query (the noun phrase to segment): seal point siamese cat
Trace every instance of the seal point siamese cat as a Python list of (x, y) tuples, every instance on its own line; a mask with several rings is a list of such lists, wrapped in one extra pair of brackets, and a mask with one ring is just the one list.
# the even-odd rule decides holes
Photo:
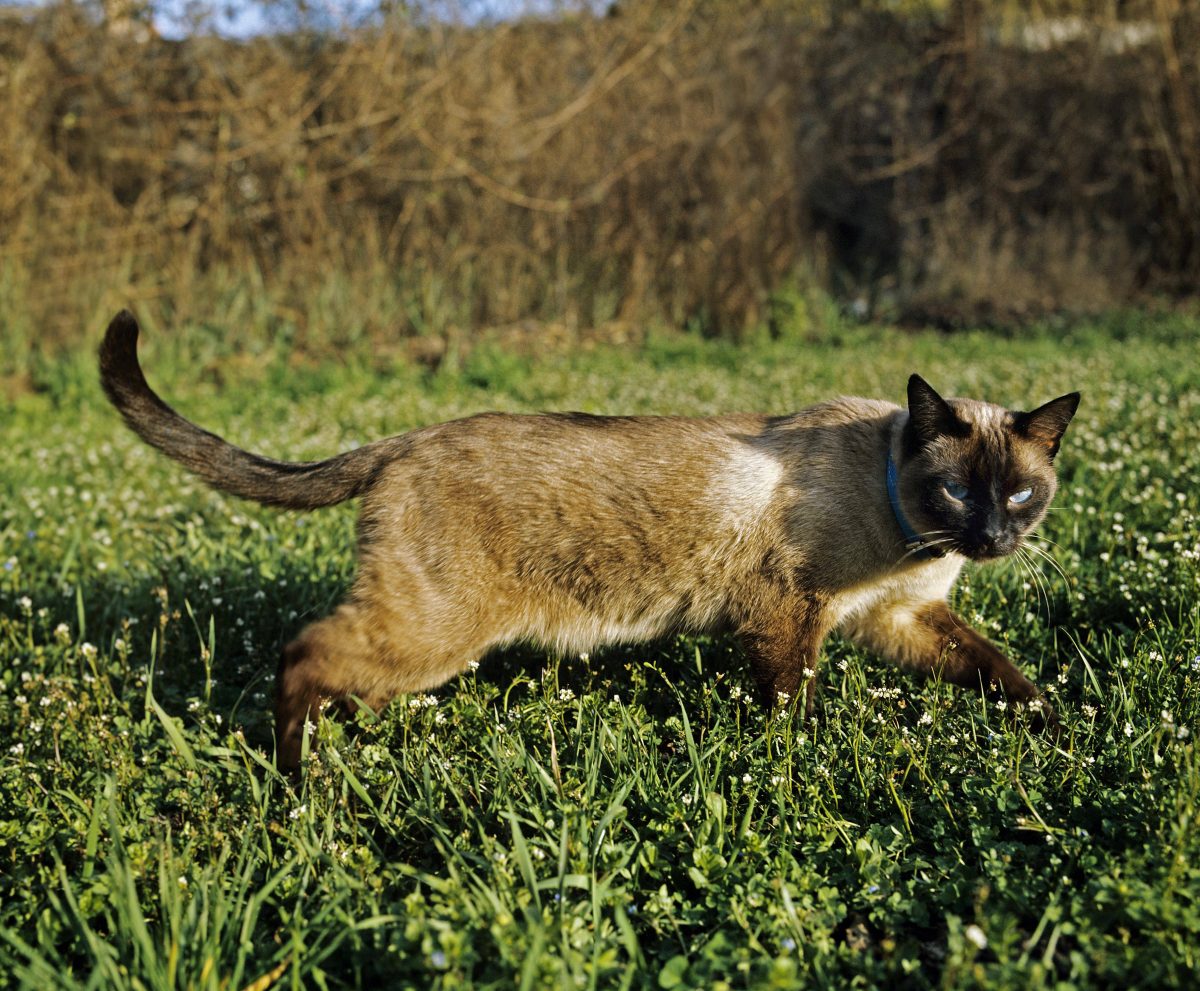
[(358, 572), (349, 595), (333, 614), (309, 625), (282, 651), (276, 688), (276, 747), (280, 767), (297, 769), (306, 719), (329, 700), (358, 700), (377, 712), (395, 696), (439, 687), (494, 648), (527, 640), (568, 654), (682, 632), (733, 631), (744, 647), (754, 677), (769, 704), (798, 698), (802, 688), (811, 714), (818, 654), (825, 635), (834, 631), (894, 662), (962, 686), (1033, 704), (1035, 723), (1054, 724), (1053, 715), (1036, 688), (999, 650), (949, 609), (946, 598), (966, 560), (985, 561), (1013, 553), (1046, 512), (1056, 490), (1054, 459), (1080, 397), (1074, 392), (1025, 413), (970, 399), (944, 399), (917, 374), (907, 381), (908, 409), (868, 398), (836, 398), (785, 416), (742, 414), (709, 417), (480, 414), (386, 438), (317, 463), (281, 462), (243, 451), (182, 418), (149, 388), (136, 358), (137, 322), (123, 311), (109, 325), (100, 352), (101, 384), (136, 434), (218, 490), (267, 505), (305, 511), (359, 497)]

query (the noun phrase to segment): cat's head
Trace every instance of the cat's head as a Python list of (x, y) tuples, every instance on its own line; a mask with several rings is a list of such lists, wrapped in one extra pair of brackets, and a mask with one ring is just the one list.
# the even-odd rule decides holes
[(944, 400), (921, 376), (912, 375), (908, 384), (909, 419), (904, 432), (904, 465), (901, 478), (903, 502), (916, 528), (935, 546), (979, 561), (1010, 555), (1045, 514), (1058, 486), (1053, 459), (1081, 398), (1077, 392), (1062, 396), (1029, 412), (1012, 411), (993, 404), (963, 399)]

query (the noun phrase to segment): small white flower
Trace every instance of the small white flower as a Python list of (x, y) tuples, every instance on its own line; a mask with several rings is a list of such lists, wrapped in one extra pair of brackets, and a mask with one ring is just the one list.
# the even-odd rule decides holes
[(972, 924), (966, 927), (964, 931), (964, 936), (980, 950), (985, 949), (989, 943), (986, 935), (978, 925)]
[(1097, 714), (1098, 710), (1096, 706), (1085, 703), (1082, 707), (1082, 711), (1085, 716), (1090, 719), (1094, 718)]
[(301, 804), (289, 812), (289, 818), (294, 821), (296, 820), (307, 811), (307, 804)]
[(742, 777), (742, 783), (748, 785), (753, 782), (753, 776), (747, 772)]
[(479, 669), (479, 660), (472, 660), (468, 662), (468, 669), (473, 672)]
[(23, 596), (18, 599), (18, 604), (21, 609), (26, 615), (30, 615), (32, 612), (33, 601), (27, 596)]
[(70, 642), (71, 638), (70, 630), (66, 623), (59, 623), (54, 630), (54, 637), (59, 643), (65, 645)]
[(790, 694), (780, 690), (777, 694), (777, 703), (782, 706), (786, 705), (790, 702), (791, 698)]
[(568, 688), (560, 689), (558, 696), (560, 701), (564, 701), (565, 702), (573, 700), (575, 697), (574, 692)]
[(181, 876), (177, 879), (178, 881), (178, 887), (185, 889), (188, 887), (188, 881), (186, 877)]
[(1007, 701), (1001, 699), (996, 702), (996, 708), (1003, 712), (1007, 707)]
[(1128, 737), (1130, 737), (1133, 735), (1134, 729), (1131, 723), (1127, 722), (1124, 725), (1123, 733)]
[(585, 663), (589, 660), (590, 656), (588, 652), (581, 652), (578, 656), (580, 661), (585, 662)]
[(89, 642), (85, 642), (80, 645), (80, 652), (85, 659), (90, 660), (95, 659), (98, 653), (97, 648)]
[(771, 784), (777, 786), (783, 783), (785, 779), (782, 775), (776, 774), (771, 777)]
[(931, 714), (927, 709), (918, 720), (918, 725), (929, 725), (933, 723), (933, 718)]
[(19, 742), (10, 746), (9, 751), (10, 754), (17, 756), (23, 755), (25, 748), (23, 743)]

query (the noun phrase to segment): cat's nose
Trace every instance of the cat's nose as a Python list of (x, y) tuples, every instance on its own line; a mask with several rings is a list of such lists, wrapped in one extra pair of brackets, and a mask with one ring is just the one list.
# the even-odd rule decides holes
[(977, 532), (979, 546), (982, 553), (988, 556), (998, 556), (1012, 552), (1012, 540), (998, 520), (990, 519), (984, 522)]
[(982, 535), (982, 543), (986, 552), (991, 555), (998, 556), (1010, 553), (1013, 548), (1013, 542), (1010, 536), (1001, 529), (986, 529)]

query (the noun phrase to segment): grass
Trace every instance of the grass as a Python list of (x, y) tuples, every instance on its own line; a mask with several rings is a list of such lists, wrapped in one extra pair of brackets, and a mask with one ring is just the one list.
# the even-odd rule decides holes
[(38, 391), (10, 401), (0, 431), (0, 987), (176, 988), (911, 987), (1188, 987), (1200, 965), (1200, 768), (1192, 732), (1200, 721), (1200, 380), (1192, 321), (1124, 316), (1067, 331), (1050, 327), (1020, 338), (831, 327), (820, 340), (764, 340), (741, 347), (667, 336), (630, 351), (599, 349), (535, 359), (484, 347), (434, 373), (357, 353), (304, 364), (282, 348), (240, 352), (233, 332), (157, 333), (142, 343), (150, 378), (190, 416), (246, 446), (278, 457), (318, 458), (357, 442), (484, 408), (697, 413), (738, 409), (785, 411), (841, 391), (899, 399), (908, 372), (919, 369), (938, 389), (1028, 406), (1078, 388), (1085, 399), (1060, 457), (1063, 489), (1044, 530), (1055, 567), (1034, 576), (1013, 562), (969, 571), (956, 602), (1052, 695), (1067, 727), (1057, 746), (968, 694), (916, 680), (834, 639), (819, 676), (820, 721), (810, 725), (772, 717), (749, 699), (749, 674), (731, 642), (694, 638), (561, 659), (530, 648), (500, 654), (434, 695), (399, 700), (379, 720), (319, 724), (320, 751), (295, 789), (268, 765), (273, 667), (280, 642), (335, 603), (352, 574), (353, 506), (302, 516), (267, 511), (210, 493), (126, 433), (99, 395), (90, 353), (39, 369)]

